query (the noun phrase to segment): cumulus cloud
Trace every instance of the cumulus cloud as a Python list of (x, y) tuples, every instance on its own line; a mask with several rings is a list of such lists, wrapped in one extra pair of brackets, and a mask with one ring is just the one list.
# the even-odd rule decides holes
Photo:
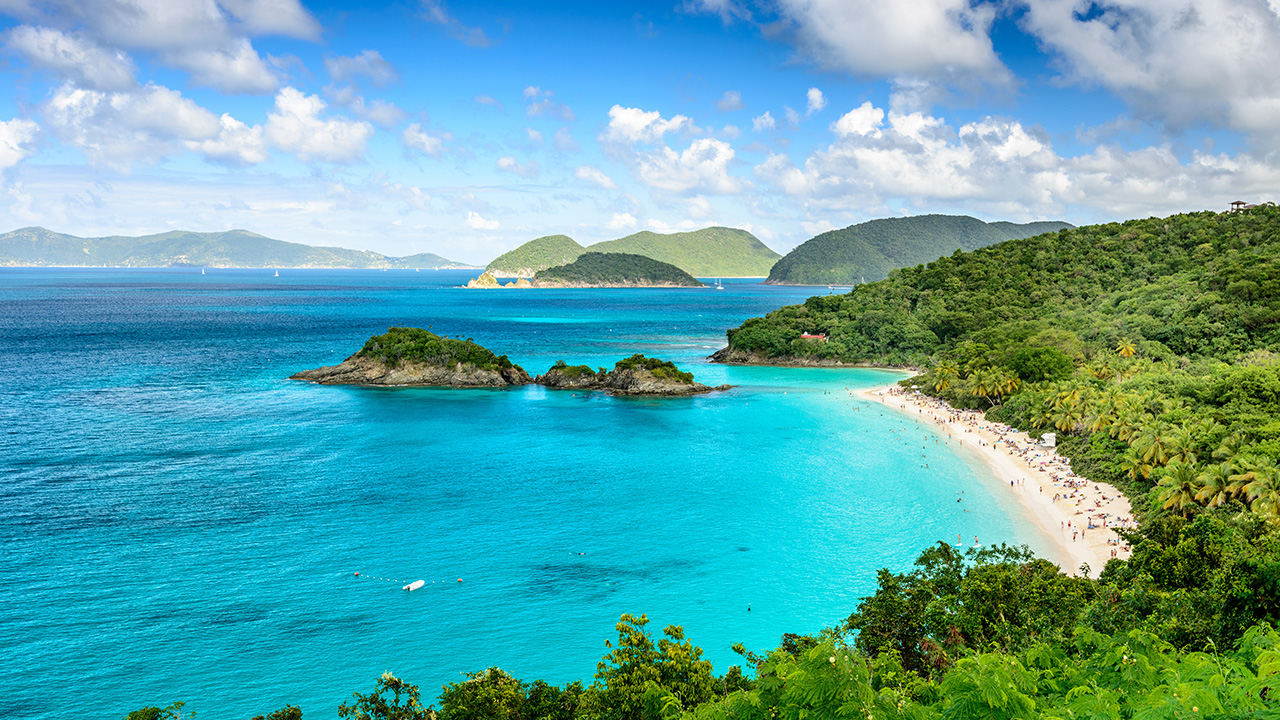
[(767, 111), (761, 115), (754, 118), (752, 123), (754, 132), (760, 132), (766, 130), (773, 130), (776, 126), (776, 122), (769, 111)]
[(474, 211), (468, 211), (466, 218), (466, 222), (469, 227), (480, 230), (495, 230), (500, 228), (500, 222), (496, 220), (489, 220), (484, 218)]
[(784, 108), (784, 113), (787, 121), (790, 126), (794, 127), (799, 126), (800, 118), (799, 112), (788, 106)]
[(694, 141), (687, 149), (679, 152), (665, 146), (654, 152), (640, 155), (636, 160), (637, 174), (644, 183), (659, 191), (675, 194), (685, 194), (694, 191), (702, 191), (717, 194), (731, 194), (740, 192), (741, 182), (729, 174), (728, 168), (736, 153), (729, 144), (715, 139), (703, 138)]
[(725, 91), (722, 97), (716, 103), (716, 108), (722, 112), (734, 111), (743, 109), (745, 106), (741, 98), (741, 93), (738, 91)]
[(265, 128), (265, 137), (272, 145), (305, 161), (318, 160), (337, 163), (347, 163), (361, 160), (373, 129), (369, 123), (339, 117), (329, 118), (321, 117), (327, 103), (315, 95), (307, 95), (293, 87), (286, 87), (277, 94), (274, 109), (269, 115)]
[(223, 114), (219, 119), (219, 132), (215, 137), (204, 139), (188, 140), (183, 143), (187, 148), (204, 156), (212, 162), (235, 166), (244, 166), (264, 162), (268, 157), (267, 147), (261, 126), (250, 127), (227, 114)]
[(391, 128), (397, 125), (405, 119), (406, 113), (392, 102), (380, 99), (368, 101), (352, 86), (326, 86), (325, 91), (330, 101), (336, 105), (344, 108), (357, 116), (385, 128)]
[(822, 91), (815, 87), (807, 90), (807, 108), (806, 117), (811, 116), (825, 108), (828, 103)]
[(522, 177), (533, 179), (537, 177), (540, 170), (536, 161), (530, 160), (525, 163), (521, 163), (512, 156), (505, 156), (498, 159), (495, 166), (500, 170), (518, 175)]
[(614, 105), (609, 112), (609, 123), (603, 136), (606, 140), (633, 143), (657, 143), (666, 133), (693, 132), (696, 128), (690, 119), (682, 115), (677, 115), (669, 119), (663, 119), (658, 111), (645, 111), (638, 108), (630, 108)]
[(831, 125), (831, 131), (840, 137), (855, 135), (868, 135), (877, 134), (885, 116), (884, 110), (873, 106), (872, 102), (866, 101), (863, 105), (848, 112)]
[(324, 65), (331, 78), (336, 82), (355, 82), (362, 78), (366, 78), (376, 86), (384, 86), (398, 78), (398, 74), (393, 66), (383, 58), (378, 51), (366, 49), (356, 56), (337, 56), (325, 58)]
[(121, 51), (103, 48), (91, 40), (76, 34), (65, 34), (55, 29), (23, 25), (12, 29), (4, 35), (6, 49), (19, 55), (32, 67), (52, 72), (61, 78), (73, 81), (79, 86), (94, 90), (113, 91), (125, 90), (135, 86), (134, 67), (128, 55)]
[(541, 89), (535, 86), (527, 86), (523, 92), (523, 97), (530, 101), (526, 106), (526, 114), (530, 117), (552, 117), (568, 122), (574, 121), (576, 118), (573, 112), (567, 105), (563, 105), (552, 100), (553, 92)]
[[(217, 0), (218, 4), (236, 19), (238, 27), (250, 35), (282, 35), (310, 41), (320, 40), (321, 26), (302, 6), (299, 0)], [(163, 4), (173, 4), (173, 0), (162, 0)]]
[(17, 118), (6, 122), (0, 120), (0, 171), (16, 165), (35, 151), (32, 145), (39, 131), (38, 123), (25, 119)]
[(616, 189), (617, 185), (610, 177), (601, 170), (591, 165), (586, 165), (577, 167), (575, 174), (577, 178), (588, 181), (606, 189)]
[(615, 230), (635, 228), (638, 224), (638, 220), (630, 213), (615, 213), (607, 224), (607, 228)]
[(482, 28), (466, 26), (449, 11), (444, 3), (437, 0), (421, 0), (422, 10), (421, 16), (425, 21), (442, 26), (452, 37), (472, 47), (489, 47), (493, 43)]
[(270, 94), (279, 86), (279, 77), (258, 54), (247, 39), (241, 38), (220, 47), (184, 50), (167, 54), (166, 59), (169, 64), (188, 71), (196, 84), (214, 88), (226, 93)]
[(416, 150), (434, 157), (440, 156), (444, 151), (444, 143), (453, 139), (451, 134), (446, 132), (438, 135), (434, 135), (424, 129), (420, 123), (411, 123), (402, 134), (402, 141), (408, 149)]
[(1078, 4), (1064, 0), (1030, 0), (1021, 25), (1061, 58), (1060, 66), (1067, 80), (1086, 86), (1102, 86), (1133, 105), (1138, 114), (1178, 129), (1203, 121), (1259, 135), (1274, 143), (1280, 128), (1280, 77), (1274, 69), (1280, 66), (1280, 4), (1247, 0), (1201, 0), (1175, 4), (1158, 0), (1119, 0), (1091, 5), (1088, 14), (1079, 13)]

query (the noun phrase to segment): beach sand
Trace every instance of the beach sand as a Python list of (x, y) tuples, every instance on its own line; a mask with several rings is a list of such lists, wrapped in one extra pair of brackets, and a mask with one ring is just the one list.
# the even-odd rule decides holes
[(1088, 564), (1090, 576), (1096, 577), (1111, 557), (1128, 558), (1130, 548), (1112, 531), (1115, 526), (1132, 527), (1134, 522), (1128, 499), (1112, 485), (1093, 482), (1072, 473), (1068, 460), (1032, 438), (1005, 425), (987, 421), (980, 412), (955, 410), (940, 400), (894, 387), (856, 391), (863, 398), (918, 418), (927, 417), (963, 447), (977, 453), (1009, 492), (1015, 495), (1042, 530), (1057, 543), (1066, 559), (1062, 570), (1079, 575), (1081, 564)]

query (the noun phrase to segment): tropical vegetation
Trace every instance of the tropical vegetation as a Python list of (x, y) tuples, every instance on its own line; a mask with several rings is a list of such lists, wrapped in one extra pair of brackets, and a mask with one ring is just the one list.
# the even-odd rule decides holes
[(665, 234), (643, 231), (615, 240), (602, 242), (589, 246), (587, 250), (597, 252), (638, 254), (673, 265), (696, 277), (766, 276), (781, 256), (769, 248), (753, 235), (745, 230), (721, 227), (710, 227), (694, 231)]
[(498, 355), (469, 339), (450, 338), (437, 335), (426, 329), (396, 326), (389, 328), (386, 333), (370, 337), (363, 346), (353, 357), (367, 357), (392, 367), (398, 367), (406, 363), (415, 363), (438, 366), (469, 365), (482, 370), (498, 370), (515, 367), (506, 355)]
[(529, 241), (491, 261), (486, 268), (486, 272), (500, 276), (513, 276), (530, 278), (537, 272), (553, 267), (572, 263), (586, 250), (571, 238), (565, 235), (550, 235)]
[(538, 272), (532, 281), (535, 286), (605, 287), (612, 286), (672, 286), (705, 287), (698, 280), (676, 266), (639, 255), (619, 253), (586, 252), (571, 263)]
[(932, 261), (956, 250), (972, 250), (1008, 240), (1018, 239), (1071, 227), (1064, 222), (1036, 222), (1019, 225), (1007, 222), (988, 223), (967, 216), (923, 215), (901, 218), (878, 219), (819, 234), (795, 248), (774, 265), (766, 282), (770, 284), (823, 285), (852, 285), (884, 279), (892, 270)]

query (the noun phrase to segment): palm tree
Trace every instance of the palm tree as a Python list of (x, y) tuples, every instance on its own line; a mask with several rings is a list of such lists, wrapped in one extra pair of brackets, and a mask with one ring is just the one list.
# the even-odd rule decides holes
[(1229, 463), (1217, 463), (1204, 468), (1197, 478), (1201, 488), (1196, 494), (1195, 499), (1209, 507), (1220, 507), (1232, 497), (1233, 493), (1230, 488), (1232, 475), (1234, 471)]
[(1161, 472), (1162, 476), (1157, 486), (1159, 493), (1157, 499), (1164, 509), (1172, 509), (1185, 516), (1189, 515), (1192, 508), (1196, 506), (1196, 496), (1202, 489), (1198, 482), (1198, 475), (1194, 464), (1177, 462), (1170, 465)]
[(1130, 447), (1125, 450), (1119, 458), (1119, 463), (1122, 470), (1128, 475), (1130, 479), (1136, 481), (1140, 478), (1145, 478), (1149, 477), (1153, 469), (1151, 465), (1143, 459), (1141, 454), (1137, 452), (1134, 448)]
[(1196, 450), (1199, 434), (1203, 424), (1187, 421), (1174, 428), (1170, 434), (1168, 444), (1170, 461), (1185, 462), (1195, 464), (1198, 459)]
[(1119, 355), (1124, 358), (1131, 358), (1137, 353), (1133, 342), (1128, 337), (1122, 337), (1117, 345), (1116, 350)]
[(953, 362), (945, 361), (936, 366), (933, 371), (934, 379), (934, 389), (939, 392), (950, 389), (959, 376), (959, 370)]
[(1109, 433), (1114, 437), (1125, 442), (1129, 442), (1141, 428), (1154, 422), (1154, 417), (1149, 413), (1143, 412), (1141, 408), (1135, 407), (1126, 407), (1117, 414), (1116, 419), (1110, 427)]
[(1241, 488), (1250, 501), (1250, 508), (1253, 512), (1268, 515), (1276, 515), (1280, 510), (1280, 468), (1272, 457), (1260, 456), (1253, 460), (1246, 473), (1249, 479)]
[(1130, 444), (1141, 454), (1144, 460), (1157, 467), (1168, 465), (1171, 458), (1170, 443), (1173, 426), (1169, 423), (1162, 420), (1156, 420), (1141, 427), (1130, 440)]

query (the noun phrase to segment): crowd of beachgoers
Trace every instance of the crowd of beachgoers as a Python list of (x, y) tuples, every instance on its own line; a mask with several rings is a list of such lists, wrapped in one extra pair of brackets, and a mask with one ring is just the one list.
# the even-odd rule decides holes
[(949, 440), (954, 439), (962, 446), (976, 450), (1033, 514), (1043, 529), (1058, 542), (1067, 558), (1089, 564), (1091, 574), (1097, 574), (1111, 557), (1127, 558), (1130, 549), (1113, 529), (1134, 527), (1128, 499), (1111, 485), (1093, 482), (1074, 472), (1068, 459), (1057, 454), (1048, 438), (1034, 437), (1002, 423), (989, 421), (978, 411), (956, 409), (944, 402), (918, 392), (892, 386), (870, 393), (871, 398), (934, 422)]

